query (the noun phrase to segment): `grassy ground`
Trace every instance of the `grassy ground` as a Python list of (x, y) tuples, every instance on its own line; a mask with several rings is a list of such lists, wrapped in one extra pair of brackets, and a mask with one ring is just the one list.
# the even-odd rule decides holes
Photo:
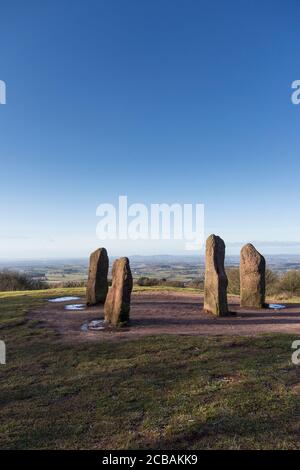
[(83, 294), (83, 288), (62, 290), (0, 294), (0, 338), (7, 342), (7, 366), (0, 366), (0, 448), (90, 448), (123, 449), (138, 448), (203, 449), (219, 448), (232, 449), (300, 448), (300, 368), (291, 364), (291, 341), (297, 338), (284, 335), (270, 335), (254, 338), (215, 338), (162, 336), (127, 342), (111, 343), (64, 345), (53, 331), (41, 327), (38, 322), (28, 320), (27, 312), (41, 303), (47, 297), (60, 295)]

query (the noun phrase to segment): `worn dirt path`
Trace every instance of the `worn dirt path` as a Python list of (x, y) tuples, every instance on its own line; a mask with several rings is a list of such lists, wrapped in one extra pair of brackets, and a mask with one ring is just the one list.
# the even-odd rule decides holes
[(103, 318), (103, 306), (91, 307), (81, 311), (69, 311), (64, 309), (65, 305), (75, 303), (84, 303), (84, 298), (72, 302), (52, 303), (45, 300), (43, 306), (29, 314), (31, 318), (41, 321), (45, 326), (53, 328), (61, 336), (62, 340), (69, 342), (88, 341), (115, 341), (139, 338), (146, 335), (171, 334), (190, 335), (254, 335), (266, 333), (283, 333), (300, 334), (300, 305), (292, 304), (286, 304), (287, 309), (275, 311), (269, 309), (255, 310), (240, 309), (236, 298), (228, 298), (231, 311), (236, 312), (236, 316), (219, 318), (203, 312), (203, 296), (190, 293), (158, 292), (148, 293), (136, 293), (132, 294), (131, 321), (129, 326), (120, 330), (86, 331), (81, 331), (81, 326), (87, 321)]

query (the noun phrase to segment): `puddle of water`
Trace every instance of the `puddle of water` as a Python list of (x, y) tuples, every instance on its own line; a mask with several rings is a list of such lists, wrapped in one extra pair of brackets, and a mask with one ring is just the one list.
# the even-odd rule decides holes
[(75, 300), (79, 300), (80, 298), (81, 297), (71, 296), (67, 296), (65, 297), (60, 297), (52, 299), (46, 299), (50, 302), (63, 302)]
[(88, 322), (86, 322), (81, 326), (81, 330), (87, 332), (88, 330)]
[(104, 320), (93, 320), (89, 322), (85, 322), (81, 327), (81, 330), (86, 332), (90, 330), (95, 331), (104, 330), (105, 328), (104, 324)]
[(278, 310), (286, 308), (285, 305), (279, 304), (269, 304), (269, 308), (271, 309)]
[(88, 328), (91, 330), (103, 330), (105, 328), (104, 325), (104, 321), (102, 320), (94, 320), (90, 322), (89, 323)]
[(70, 310), (74, 311), (83, 310), (85, 309), (85, 304), (70, 304), (65, 306), (65, 310)]

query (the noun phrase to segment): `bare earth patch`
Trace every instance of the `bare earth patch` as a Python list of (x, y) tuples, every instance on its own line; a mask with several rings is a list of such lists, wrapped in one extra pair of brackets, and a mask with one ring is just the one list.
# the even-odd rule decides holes
[[(88, 307), (80, 311), (65, 310), (65, 306), (71, 302), (53, 303), (47, 302), (41, 307), (30, 314), (31, 319), (42, 321), (46, 326), (53, 328), (61, 337), (65, 341), (69, 342), (86, 341), (115, 341), (140, 338), (149, 335), (169, 334), (184, 335), (240, 335), (249, 336), (268, 333), (279, 333), (300, 334), (300, 305), (294, 304), (287, 305), (285, 309), (274, 312), (270, 309), (241, 309), (236, 298), (229, 298), (229, 307), (232, 312), (236, 312), (236, 316), (220, 318), (203, 312), (203, 296), (191, 293), (157, 292), (144, 292), (140, 293), (133, 293), (132, 298), (130, 323), (127, 327), (113, 330), (107, 329), (100, 331), (82, 331), (81, 327), (85, 322), (97, 319), (103, 319), (103, 306)], [(77, 302), (84, 302), (84, 297)]]

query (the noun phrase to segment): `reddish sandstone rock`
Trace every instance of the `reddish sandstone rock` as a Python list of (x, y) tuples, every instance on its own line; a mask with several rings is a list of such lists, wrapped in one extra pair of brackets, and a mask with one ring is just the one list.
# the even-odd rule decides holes
[(105, 302), (108, 290), (108, 283), (107, 279), (109, 262), (107, 252), (105, 248), (100, 248), (93, 252), (90, 256), (88, 279), (87, 283), (86, 294), (86, 305), (93, 305)]
[(218, 236), (214, 235), (210, 235), (206, 242), (205, 276), (204, 297), (204, 310), (219, 316), (224, 316), (228, 314), (227, 293), (227, 288), (228, 282), (224, 266), (225, 250), (225, 242)]
[(265, 258), (257, 251), (253, 245), (249, 243), (242, 248), (240, 255), (240, 303), (241, 307), (245, 307), (262, 308), (265, 304)]
[(129, 320), (130, 307), (131, 293), (133, 285), (133, 281), (128, 258), (124, 257), (114, 261), (112, 273), (112, 285), (108, 293), (104, 308), (105, 321), (114, 326), (127, 323)]

